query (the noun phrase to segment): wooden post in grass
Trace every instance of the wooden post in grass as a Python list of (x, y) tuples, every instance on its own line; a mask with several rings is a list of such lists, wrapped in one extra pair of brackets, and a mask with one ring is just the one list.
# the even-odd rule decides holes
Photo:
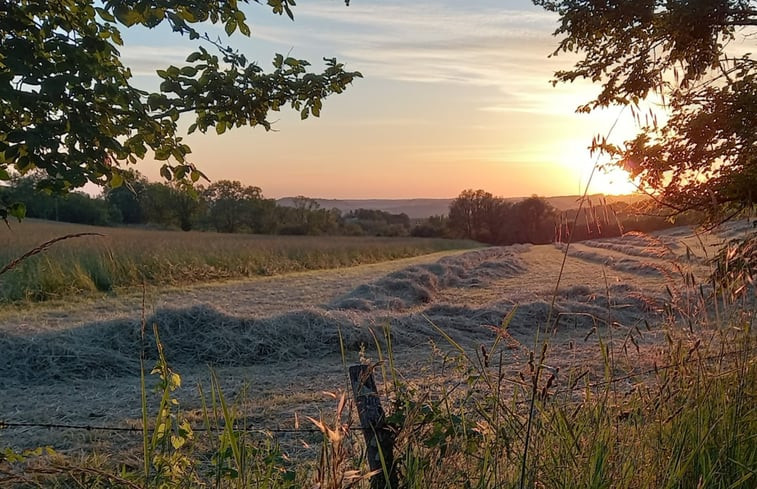
[(354, 397), (367, 447), (366, 456), (371, 471), (379, 471), (371, 479), (371, 489), (398, 489), (398, 478), (393, 457), (393, 449), (394, 437), (385, 420), (385, 415), (381, 405), (376, 386), (372, 373), (372, 367), (367, 365), (354, 365), (349, 368), (349, 374)]

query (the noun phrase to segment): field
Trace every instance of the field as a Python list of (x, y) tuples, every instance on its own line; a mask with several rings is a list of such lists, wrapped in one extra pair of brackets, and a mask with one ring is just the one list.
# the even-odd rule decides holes
[[(166, 456), (179, 457), (193, 468), (177, 475), (159, 473), (180, 486), (205, 475), (210, 465), (229, 487), (261, 477), (274, 487), (347, 487), (352, 469), (365, 470), (359, 433), (345, 428), (358, 425), (352, 407), (340, 410), (334, 397), (349, 389), (344, 366), (366, 361), (374, 365), (383, 400), (396, 425), (402, 478), (418, 487), (598, 487), (753, 487), (757, 466), (753, 294), (709, 304), (709, 260), (724, 238), (749, 232), (747, 226), (740, 225), (702, 236), (685, 227), (650, 237), (638, 235), (572, 244), (566, 254), (565, 246), (519, 246), (438, 252), (433, 254), (364, 265), (364, 258), (334, 262), (348, 267), (308, 271), (302, 264), (282, 268), (289, 273), (230, 282), (165, 288), (157, 284), (182, 284), (181, 274), (134, 293), (77, 300), (75, 306), (53, 303), (4, 311), (0, 323), (0, 417), (11, 425), (0, 433), (2, 444), (18, 451), (50, 444), (69, 458), (26, 467), (25, 475), (6, 466), (5, 481), (18, 484), (27, 476), (91, 477), (105, 488), (106, 476), (85, 471), (93, 461), (78, 461), (82, 450), (104, 454), (109, 462), (138, 474), (147, 450), (154, 471), (166, 466)], [(149, 389), (146, 409), (141, 409), (140, 354), (144, 346), (156, 344), (151, 325), (157, 326), (167, 363), (182, 376), (182, 388), (161, 391), (176, 402), (166, 419), (161, 396)], [(176, 444), (149, 450), (140, 432), (24, 426), (38, 424), (139, 428), (148, 419), (148, 426), (163, 426), (172, 418)], [(156, 233), (145, 246), (157, 254), (167, 251)], [(210, 249), (211, 239), (191, 234), (194, 249)], [(161, 361), (153, 346), (147, 346), (147, 369)], [(177, 428), (182, 420), (197, 428), (192, 438)], [(218, 424), (221, 436), (205, 436), (200, 428)], [(290, 243), (271, 238), (269, 256)], [(189, 251), (173, 264), (192, 269)], [(120, 236), (112, 243), (145, 254)], [(361, 251), (343, 252), (345, 241), (326, 239), (346, 256)], [(220, 408), (222, 397), (234, 405), (234, 415)], [(239, 446), (250, 452), (247, 466), (240, 461)], [(375, 262), (389, 256), (369, 251)], [(358, 244), (374, 251), (374, 240)], [(154, 375), (146, 383), (161, 385)], [(290, 475), (299, 485), (287, 485)], [(394, 257), (412, 255), (407, 249)]]
[(0, 234), (0, 266), (10, 262), (26, 252), (51, 239), (77, 233), (97, 234), (61, 241), (41, 255), (23, 262), (11, 273), (5, 274), (0, 281), (0, 302), (67, 300), (81, 295), (116, 292), (146, 286), (179, 285), (274, 275), (299, 271), (346, 267), (420, 255), (443, 250), (470, 248), (478, 245), (472, 242), (449, 240), (409, 238), (405, 239), (294, 236), (271, 236), (147, 230), (122, 228), (102, 228), (29, 219), (11, 226)]

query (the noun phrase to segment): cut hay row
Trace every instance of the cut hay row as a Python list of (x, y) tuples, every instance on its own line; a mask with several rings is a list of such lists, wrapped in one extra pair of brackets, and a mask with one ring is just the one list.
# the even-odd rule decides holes
[[(673, 274), (670, 268), (661, 263), (651, 262), (644, 262), (631, 258), (616, 257), (603, 253), (582, 250), (572, 247), (569, 251), (569, 256), (605, 266), (614, 270), (633, 274), (641, 276), (669, 276)], [(565, 246), (561, 244), (555, 244), (559, 249), (564, 250)]]
[(581, 244), (585, 246), (615, 251), (628, 255), (649, 258), (665, 260), (674, 260), (680, 258), (673, 249), (678, 247), (678, 244), (669, 237), (658, 237), (635, 233), (616, 238), (581, 241)]
[[(581, 336), (595, 327), (609, 324), (635, 326), (661, 312), (642, 293), (627, 285), (615, 285), (609, 289), (609, 295), (582, 286), (562, 290), (550, 315), (550, 302), (538, 299), (516, 305), (505, 299), (478, 306), (438, 303), (427, 299), (443, 288), (460, 289), (483, 286), (524, 272), (526, 266), (518, 255), (519, 248), (492, 248), (444, 258), (431, 265), (408, 267), (369, 284), (360, 285), (344, 297), (323, 306), (297, 310), (268, 317), (236, 317), (220, 312), (210, 305), (160, 309), (147, 320), (144, 343), (148, 352), (153, 351), (152, 324), (159, 326), (167, 357), (178, 367), (203, 365), (242, 366), (296, 359), (316, 359), (340, 354), (341, 344), (351, 353), (373, 345), (376, 337), (382, 338), (382, 327), (390, 326), (395, 346), (419, 346), (429, 342), (446, 343), (432, 323), (463, 344), (472, 345), (493, 339), (503, 318), (516, 309), (508, 328), (509, 335), (517, 341), (527, 343), (533, 336), (536, 328), (552, 318), (551, 328), (577, 328)], [(139, 358), (143, 347), (142, 326), (139, 320), (120, 319), (83, 325), (77, 328), (28, 336), (5, 333), (0, 336), (0, 386), (62, 382), (81, 379), (133, 376), (139, 371)], [(424, 295), (413, 295), (408, 292), (422, 291)]]
[(442, 258), (437, 263), (410, 267), (393, 273), (373, 283), (362, 285), (344, 297), (338, 299), (330, 305), (330, 309), (346, 309), (366, 311), (379, 310), (403, 310), (433, 301), (441, 290), (451, 288), (485, 287), (494, 280), (519, 275), (527, 271), (527, 266), (517, 253), (526, 249), (527, 246), (491, 248), (467, 253), (459, 256)]

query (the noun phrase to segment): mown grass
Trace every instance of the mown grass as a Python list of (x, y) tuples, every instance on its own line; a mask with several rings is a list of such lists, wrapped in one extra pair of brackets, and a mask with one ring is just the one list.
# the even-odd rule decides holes
[[(615, 363), (611, 329), (597, 332), (604, 364), (595, 371), (560, 372), (550, 366), (551, 349), (547, 335), (534, 342), (527, 365), (515, 376), (507, 363), (505, 332), (509, 318), (503, 319), (503, 334), (472, 352), (448, 337), (449, 351), (437, 350), (437, 364), (442, 364), (444, 381), (409, 380), (394, 368), (391, 331), (387, 326), (384, 338), (376, 338), (376, 374), (384, 385), (388, 424), (395, 435), (395, 458), (399, 487), (455, 489), (628, 488), (751, 488), (757, 486), (757, 338), (755, 330), (754, 296), (724, 292), (716, 300), (731, 311), (727, 324), (717, 324), (704, 308), (700, 318), (685, 316), (685, 325), (667, 323), (669, 342), (661, 344), (653, 369), (622, 368)], [(345, 394), (335, 393), (335, 411), (309, 421), (305, 429), (316, 427), (320, 435), (321, 455), (313, 460), (291, 460), (272, 434), (251, 430), (240, 407), (226, 397), (214, 375), (209, 392), (202, 392), (202, 423), (192, 425), (173, 399), (181, 377), (171, 370), (158, 341), (159, 359), (153, 373), (159, 377), (158, 410), (148, 411), (146, 383), (142, 380), (143, 445), (140, 455), (126, 459), (120, 453), (90, 453), (83, 458), (57, 454), (0, 452), (0, 484), (21, 487), (161, 488), (311, 488), (326, 489), (367, 488), (371, 486), (360, 433), (354, 430), (354, 408)]]
[[(401, 372), (393, 371), (390, 349), (382, 366), (390, 394), (388, 423), (395, 432), (395, 458), (401, 488), (752, 488), (757, 481), (757, 346), (749, 324), (720, 330), (718, 344), (672, 344), (656, 369), (616, 383), (618, 377), (567, 379), (570, 388), (556, 388), (555, 373), (544, 368), (546, 356), (531, 363), (531, 371), (519, 380), (501, 375), (506, 367), (495, 360), (496, 345), (488, 345), (477, 356), (463, 350), (444, 358), (455, 381), (435, 386), (402, 380)], [(214, 374), (209, 392), (202, 392), (202, 422), (191, 426), (173, 399), (181, 381), (161, 352), (153, 373), (159, 377), (158, 409), (149, 413), (143, 398), (145, 431), (142, 454), (124, 461), (119, 454), (94, 453), (82, 458), (72, 455), (0, 452), (0, 485), (19, 487), (160, 488), (320, 488), (324, 489), (365, 488), (370, 486), (360, 433), (353, 430), (350, 413), (354, 408), (344, 395), (335, 395), (335, 412), (310, 420), (305, 429), (316, 427), (321, 434), (321, 456), (315, 460), (291, 460), (273, 436), (249, 428), (240, 409), (224, 395)]]
[(274, 236), (168, 231), (122, 228), (103, 228), (30, 220), (26, 220), (0, 232), (0, 267), (31, 249), (53, 238), (73, 233), (88, 232), (100, 233), (104, 236), (86, 236), (61, 242), (42, 253), (23, 261), (13, 270), (0, 277), (0, 302), (35, 301), (61, 299), (146, 285), (181, 285), (310, 270), (336, 268), (391, 260), (447, 250), (472, 248), (479, 245), (471, 241), (413, 238)]

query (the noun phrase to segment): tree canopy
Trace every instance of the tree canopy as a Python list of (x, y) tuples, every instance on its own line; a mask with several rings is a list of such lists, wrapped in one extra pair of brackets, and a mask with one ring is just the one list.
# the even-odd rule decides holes
[(508, 245), (516, 243), (524, 243), (543, 244), (552, 242), (555, 238), (554, 232), (555, 228), (556, 209), (543, 198), (536, 196), (517, 201), (496, 196), (481, 189), (477, 190), (468, 189), (462, 191), (457, 198), (452, 201), (449, 212), (449, 227), (456, 236), (496, 245)]
[(555, 83), (586, 79), (602, 85), (597, 98), (577, 108), (584, 112), (613, 105), (630, 106), (637, 111), (644, 100), (654, 97), (663, 104), (670, 117), (661, 125), (655, 117), (643, 118), (636, 112), (641, 131), (635, 138), (620, 145), (613, 145), (600, 136), (592, 143), (592, 149), (607, 152), (612, 164), (624, 167), (640, 184), (640, 188), (652, 195), (676, 214), (689, 210), (705, 211), (711, 219), (721, 219), (754, 207), (757, 196), (757, 85), (755, 61), (750, 53), (730, 53), (729, 46), (740, 40), (753, 41), (757, 35), (757, 3), (753, 0), (534, 0), (535, 4), (559, 14), (559, 26), (554, 34), (562, 39), (555, 53), (578, 52), (581, 57), (572, 68), (555, 73)]
[[(348, 71), (335, 59), (324, 58), (325, 66), (321, 73), (310, 72), (308, 61), (276, 54), (269, 72), (242, 54), (200, 30), (209, 23), (222, 25), (227, 35), (251, 36), (246, 16), (240, 6), (249, 0), (0, 0), (0, 181), (7, 181), (15, 174), (40, 173), (39, 188), (55, 192), (68, 192), (89, 182), (117, 187), (129, 176), (128, 165), (149, 155), (162, 162), (161, 176), (182, 183), (196, 182), (202, 175), (189, 156), (191, 150), (179, 134), (177, 123), (181, 114), (193, 114), (189, 132), (215, 130), (219, 135), (235, 127), (259, 125), (270, 130), (269, 112), (288, 106), (300, 112), (302, 119), (320, 114), (324, 97), (343, 92), (361, 73)], [(197, 50), (189, 54), (183, 66), (169, 66), (156, 72), (162, 80), (159, 91), (151, 93), (133, 86), (131, 69), (122, 63), (120, 50), (124, 45), (120, 28), (139, 26), (153, 29), (162, 24), (169, 25), (173, 32), (197, 42)], [(293, 0), (266, 0), (273, 13), (292, 17)], [(23, 216), (24, 205), (0, 206), (0, 217)]]

